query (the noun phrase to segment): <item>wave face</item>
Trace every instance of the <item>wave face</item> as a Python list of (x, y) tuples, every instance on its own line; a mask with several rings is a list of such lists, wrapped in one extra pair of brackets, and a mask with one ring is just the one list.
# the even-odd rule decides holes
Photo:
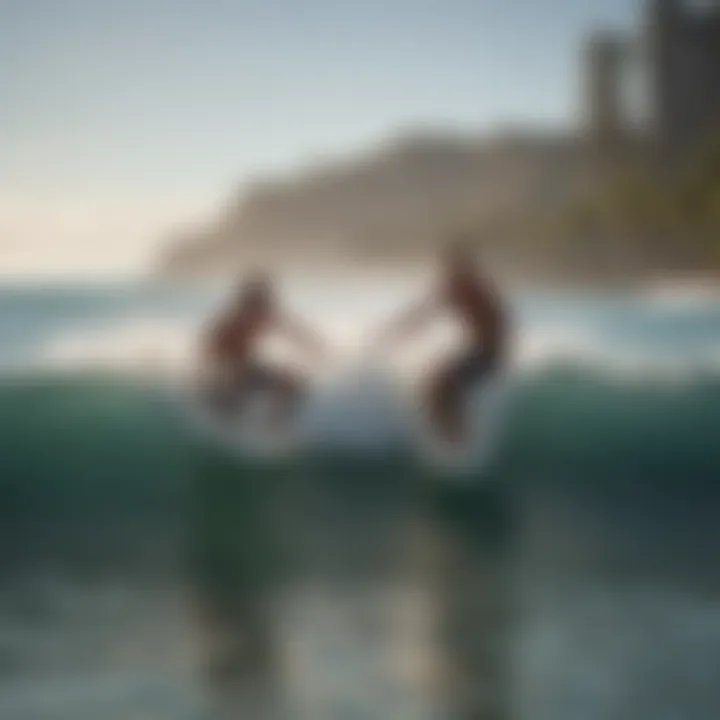
[[(193, 428), (169, 397), (178, 392), (192, 362), (192, 347), (198, 326), (218, 302), (218, 289), (141, 286), (108, 288), (6, 289), (0, 292), (0, 330), (5, 341), (0, 356), (5, 379), (0, 386), (0, 490), (5, 500), (0, 510), (9, 519), (34, 511), (60, 516), (89, 510), (111, 514), (126, 510), (148, 513), (179, 502), (199, 463), (220, 455)], [(517, 338), (502, 426), (491, 464), (479, 476), (514, 488), (525, 483), (563, 482), (596, 487), (667, 487), (678, 493), (713, 491), (720, 464), (715, 438), (720, 416), (720, 304), (710, 299), (683, 302), (626, 297), (519, 296), (515, 298)], [(350, 463), (396, 463), (387, 475), (417, 473), (417, 460), (410, 457), (407, 440), (410, 422), (398, 387), (420, 375), (428, 360), (452, 346), (452, 332), (438, 334), (378, 372), (357, 367), (358, 346), (366, 330), (393, 311), (412, 292), (370, 283), (364, 301), (361, 287), (289, 285), (288, 301), (340, 343), (338, 366), (322, 370), (317, 396), (305, 425), (313, 439), (313, 460), (335, 458), (345, 476)], [(235, 463), (229, 473), (251, 474), (253, 462)]]
[[(34, 486), (60, 489), (74, 485), (99, 497), (115, 483), (129, 494), (135, 480), (146, 494), (173, 484), (199, 445), (162, 397), (178, 389), (192, 366), (196, 331), (221, 298), (218, 288), (149, 285), (99, 288), (6, 288), (0, 292), (0, 365), (6, 381), (0, 385), (0, 466), (4, 478), (23, 475), (26, 496)], [(672, 298), (533, 295), (514, 296), (517, 333), (502, 438), (493, 471), (514, 479), (526, 472), (585, 478), (611, 476), (638, 483), (678, 480), (690, 485), (716, 472), (718, 459), (711, 437), (718, 421), (720, 367), (720, 303), (708, 297), (690, 303)], [(333, 283), (289, 282), (286, 301), (338, 342), (339, 359), (335, 366), (321, 369), (318, 397), (308, 421), (317, 444), (330, 453), (349, 437), (363, 440), (368, 448), (401, 445), (407, 419), (399, 407), (397, 386), (421, 375), (433, 358), (452, 348), (453, 329), (442, 329), (388, 364), (382, 373), (356, 366), (366, 332), (412, 295), (413, 285), (337, 280)]]
[[(201, 459), (224, 452), (202, 437), (154, 383), (104, 374), (78, 374), (17, 380), (0, 387), (0, 491), (4, 498), (0, 513), (12, 516), (29, 509), (49, 514), (130, 510), (146, 513), (166, 506), (176, 498)], [(507, 397), (503, 432), (488, 474), (502, 483), (565, 481), (587, 484), (674, 488), (678, 493), (713, 489), (720, 474), (720, 450), (717, 445), (717, 429), (720, 425), (720, 377), (695, 378), (682, 383), (621, 381), (586, 369), (553, 367), (516, 379)], [(405, 462), (405, 472), (413, 472), (408, 448), (402, 442), (404, 417), (396, 407), (384, 383), (325, 389), (325, 403), (315, 407), (313, 460), (334, 458), (339, 464)], [(249, 472), (253, 464), (234, 458), (235, 473)]]

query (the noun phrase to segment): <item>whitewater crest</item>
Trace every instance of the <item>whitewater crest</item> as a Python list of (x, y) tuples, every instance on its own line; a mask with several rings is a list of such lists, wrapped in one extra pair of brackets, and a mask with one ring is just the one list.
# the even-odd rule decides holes
[[(600, 328), (577, 322), (556, 322), (522, 326), (518, 331), (509, 369), (513, 375), (535, 374), (553, 367), (572, 367), (611, 379), (635, 382), (675, 382), (720, 375), (720, 341), (707, 342), (699, 347), (675, 346), (661, 350), (652, 343), (645, 345), (610, 336)], [(46, 338), (19, 367), (37, 372), (103, 371), (181, 381), (193, 373), (197, 357), (196, 345), (199, 327), (197, 322), (132, 317), (89, 327), (66, 330)], [(389, 366), (404, 378), (411, 380), (426, 370), (428, 363), (418, 363), (413, 359), (422, 355), (443, 357), (453, 347), (446, 339), (440, 341), (432, 338)], [(357, 361), (352, 348), (326, 370), (330, 377), (355, 375), (359, 380), (367, 381), (368, 371), (356, 372)]]

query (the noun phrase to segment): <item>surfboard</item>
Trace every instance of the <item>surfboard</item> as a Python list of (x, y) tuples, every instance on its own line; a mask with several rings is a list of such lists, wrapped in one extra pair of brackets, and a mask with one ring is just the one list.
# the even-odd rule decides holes
[(465, 440), (459, 444), (444, 442), (435, 431), (421, 407), (417, 391), (386, 372), (372, 369), (336, 377), (333, 381), (311, 388), (306, 401), (282, 432), (272, 429), (267, 422), (268, 398), (257, 397), (236, 414), (219, 418), (198, 395), (191, 396), (190, 410), (197, 427), (210, 441), (244, 457), (280, 459), (299, 454), (324, 455), (352, 455), (411, 454), (419, 461), (443, 470), (481, 470), (491, 461), (498, 439), (507, 392), (507, 384), (504, 378), (486, 384), (467, 397), (468, 426)]

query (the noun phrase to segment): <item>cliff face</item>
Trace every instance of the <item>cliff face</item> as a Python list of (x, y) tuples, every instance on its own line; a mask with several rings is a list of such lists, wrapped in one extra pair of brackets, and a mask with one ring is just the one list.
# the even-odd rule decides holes
[(435, 246), (449, 232), (470, 227), (479, 235), (488, 235), (511, 219), (551, 207), (560, 207), (583, 182), (585, 163), (576, 144), (568, 138), (507, 138), (484, 142), (452, 137), (420, 136), (388, 144), (361, 158), (329, 165), (292, 178), (258, 184), (229, 205), (213, 225), (172, 240), (160, 264), (162, 272), (182, 274), (231, 272), (243, 263), (263, 261), (383, 261), (412, 258)]

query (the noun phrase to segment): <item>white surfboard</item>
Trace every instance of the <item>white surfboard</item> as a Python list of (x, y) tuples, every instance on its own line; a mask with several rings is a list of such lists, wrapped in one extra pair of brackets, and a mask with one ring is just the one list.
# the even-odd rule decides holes
[(191, 413), (200, 430), (212, 441), (246, 457), (280, 457), (306, 450), (319, 453), (350, 451), (369, 455), (408, 446), (424, 461), (447, 470), (482, 470), (491, 459), (498, 440), (507, 393), (507, 382), (502, 378), (483, 384), (468, 396), (467, 410), (468, 426), (466, 439), (459, 445), (444, 442), (433, 429), (418, 400), (418, 394), (382, 370), (365, 369), (347, 374), (309, 392), (306, 401), (286, 428), (280, 432), (270, 426), (267, 420), (269, 398), (259, 396), (243, 406), (237, 414), (220, 418), (196, 395), (189, 400)]

